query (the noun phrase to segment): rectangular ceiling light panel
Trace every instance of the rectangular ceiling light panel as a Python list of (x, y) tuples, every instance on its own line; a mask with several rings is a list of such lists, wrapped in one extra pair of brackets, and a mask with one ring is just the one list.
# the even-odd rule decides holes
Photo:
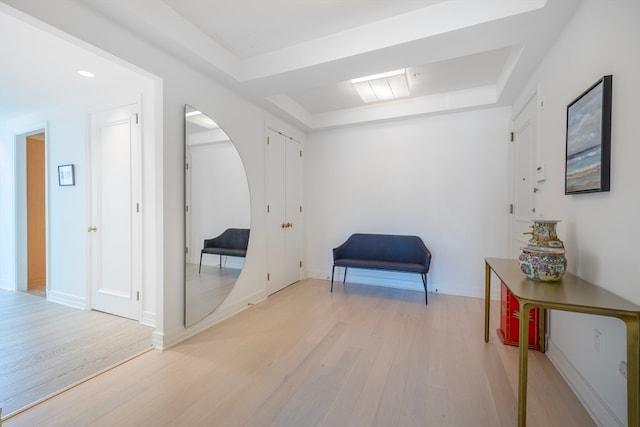
[(406, 97), (410, 95), (405, 69), (401, 69), (385, 73), (354, 79), (350, 81), (363, 101), (363, 102), (368, 103), (388, 100)]

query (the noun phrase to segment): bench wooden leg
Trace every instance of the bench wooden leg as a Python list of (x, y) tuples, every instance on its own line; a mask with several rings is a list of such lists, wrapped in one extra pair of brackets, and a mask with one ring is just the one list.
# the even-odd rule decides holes
[(345, 266), (344, 268), (345, 268), (343, 280), (343, 284), (347, 283), (346, 282), (346, 278), (347, 272), (348, 267)]
[(203, 254), (201, 253), (200, 260), (199, 271), (199, 275), (201, 272), (202, 258)]

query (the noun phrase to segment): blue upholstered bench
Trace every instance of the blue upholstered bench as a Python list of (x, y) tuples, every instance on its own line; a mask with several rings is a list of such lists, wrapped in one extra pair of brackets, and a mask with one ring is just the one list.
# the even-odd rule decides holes
[(212, 239), (208, 239), (204, 240), (204, 246), (201, 251), (199, 271), (201, 271), (202, 257), (205, 254), (214, 254), (220, 256), (220, 268), (222, 268), (222, 256), (246, 257), (250, 231), (249, 229), (229, 228), (220, 235)]
[(430, 268), (431, 254), (419, 236), (365, 234), (360, 233), (352, 235), (341, 245), (333, 249), (333, 265), (331, 281), (331, 292), (333, 288), (335, 267), (345, 267), (343, 282), (345, 282), (348, 268), (370, 269), (409, 272), (420, 274), (425, 291), (425, 305), (427, 301), (427, 274)]

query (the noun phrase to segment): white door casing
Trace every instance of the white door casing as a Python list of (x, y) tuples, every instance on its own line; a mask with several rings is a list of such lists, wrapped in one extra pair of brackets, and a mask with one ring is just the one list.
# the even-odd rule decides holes
[(268, 294), (272, 294), (295, 282), (300, 279), (300, 239), (301, 233), (300, 174), (301, 152), (300, 143), (278, 132), (268, 129), (267, 134), (266, 156), (267, 188), (267, 259), (268, 273), (267, 290)]
[(524, 234), (531, 231), (531, 219), (536, 217), (536, 194), (538, 190), (536, 186), (535, 161), (537, 110), (537, 96), (534, 95), (520, 112), (513, 118), (513, 160), (511, 168), (513, 194), (512, 199), (512, 211), (510, 229), (510, 256), (516, 258), (520, 252), (521, 247), (526, 246), (530, 235)]
[(140, 133), (138, 121), (138, 104), (132, 104), (110, 110), (92, 114), (90, 119), (91, 187), (91, 222), (88, 228), (90, 236), (91, 308), (97, 310), (137, 320), (140, 320), (141, 256), (141, 222), (140, 218), (141, 200), (141, 166)]

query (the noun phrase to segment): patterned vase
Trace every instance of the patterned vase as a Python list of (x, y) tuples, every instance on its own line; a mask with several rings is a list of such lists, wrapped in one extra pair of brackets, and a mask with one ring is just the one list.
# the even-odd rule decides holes
[(567, 264), (563, 242), (559, 239), (556, 233), (556, 226), (559, 221), (555, 220), (533, 220), (532, 232), (527, 234), (532, 234), (532, 238), (528, 242), (528, 246), (523, 248), (519, 258), (520, 269), (525, 275), (531, 279), (542, 281), (557, 281), (561, 279), (565, 273)]

